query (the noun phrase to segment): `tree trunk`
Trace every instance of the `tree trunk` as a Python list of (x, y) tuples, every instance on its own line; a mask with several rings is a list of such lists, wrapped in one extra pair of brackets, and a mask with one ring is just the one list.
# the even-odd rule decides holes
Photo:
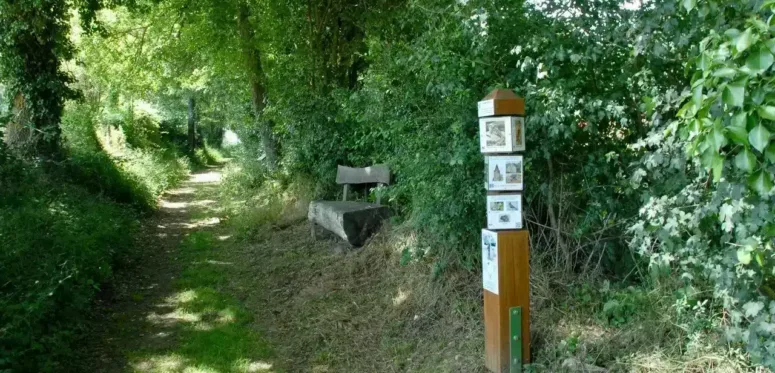
[(23, 93), (18, 93), (13, 100), (12, 111), (12, 118), (7, 124), (5, 128), (3, 140), (10, 151), (20, 158), (26, 158), (34, 154), (36, 144), (39, 140), (40, 136), (36, 134), (32, 128), (30, 111), (27, 104)]
[(266, 105), (266, 89), (264, 83), (264, 74), (261, 63), (260, 54), (255, 42), (253, 25), (250, 22), (250, 11), (246, 2), (241, 2), (240, 4), (237, 18), (242, 50), (246, 62), (249, 82), (251, 90), (251, 102), (255, 124), (259, 132), (263, 149), (265, 156), (265, 163), (270, 171), (274, 171), (277, 166), (277, 155), (275, 141), (269, 121), (263, 120), (263, 112)]
[(188, 99), (188, 143), (189, 151), (192, 155), (194, 153), (196, 146), (196, 132), (195, 109), (195, 100), (192, 95)]

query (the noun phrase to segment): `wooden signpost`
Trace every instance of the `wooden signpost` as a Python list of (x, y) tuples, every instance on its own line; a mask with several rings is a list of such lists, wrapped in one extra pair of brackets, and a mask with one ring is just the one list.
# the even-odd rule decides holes
[(482, 230), (482, 256), (485, 332), (485, 366), (491, 371), (496, 373), (521, 371), (522, 364), (530, 361), (529, 236), (523, 222), (522, 192), (524, 183), (524, 171), (523, 156), (515, 153), (525, 150), (524, 100), (518, 97), (510, 90), (496, 89), (478, 103), (478, 109), (480, 129), (481, 150), (485, 155), (485, 187), (487, 191), (487, 229)]

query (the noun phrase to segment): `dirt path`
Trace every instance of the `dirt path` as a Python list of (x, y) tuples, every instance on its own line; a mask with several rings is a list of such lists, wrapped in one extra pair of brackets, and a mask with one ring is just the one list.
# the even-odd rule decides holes
[(184, 372), (237, 371), (254, 372), (269, 371), (272, 365), (260, 359), (268, 356), (268, 349), (246, 325), (251, 319), (239, 303), (223, 291), (226, 282), (229, 263), (222, 261), (220, 249), (229, 238), (221, 224), (222, 210), (218, 205), (216, 196), (221, 178), (220, 168), (193, 173), (189, 180), (163, 196), (159, 212), (144, 222), (140, 241), (128, 264), (118, 271), (115, 280), (103, 290), (96, 304), (96, 317), (89, 330), (74, 371), (85, 372)]
[[(217, 201), (221, 172), (219, 168), (193, 174), (190, 180), (164, 196), (159, 213), (144, 222), (144, 230), (132, 261), (122, 266), (110, 288), (104, 289), (96, 307), (96, 317), (76, 358), (74, 372), (212, 373), (241, 372), (305, 372), (322, 373), (345, 372), (481, 372), (481, 310), (475, 300), (480, 288), (471, 276), (445, 282), (434, 281), (424, 264), (402, 265), (398, 258), (404, 247), (413, 243), (411, 232), (381, 232), (367, 245), (359, 250), (342, 249), (343, 242), (335, 237), (311, 239), (302, 211), (306, 203), (264, 195), (236, 202), (250, 206), (242, 212), (230, 211), (230, 224), (221, 224), (226, 213)], [(463, 304), (458, 299), (475, 299)]]

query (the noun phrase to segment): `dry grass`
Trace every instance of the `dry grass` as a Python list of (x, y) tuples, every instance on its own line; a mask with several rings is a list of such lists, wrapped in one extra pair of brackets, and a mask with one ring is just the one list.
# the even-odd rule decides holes
[[(403, 228), (384, 228), (364, 249), (352, 250), (336, 238), (311, 239), (306, 223), (296, 223), (287, 228), (267, 228), (234, 249), (229, 260), (237, 264), (231, 288), (255, 315), (256, 326), (274, 346), (277, 367), (289, 372), (483, 372), (482, 295), (479, 274), (457, 270), (447, 271), (441, 280), (432, 280), (430, 262), (414, 262), (406, 266), (399, 265), (401, 250), (415, 240), (410, 230)], [(615, 372), (735, 372), (747, 370), (739, 360), (719, 349), (688, 351), (683, 348), (687, 334), (674, 324), (668, 296), (656, 291), (643, 295), (654, 306), (641, 312), (624, 325), (612, 326), (583, 306), (565, 284), (568, 280), (533, 266), (533, 305), (534, 371), (563, 372), (562, 363), (571, 358)]]
[[(255, 327), (274, 347), (276, 369), (290, 372), (483, 372), (483, 335), (481, 279), (478, 271), (448, 268), (438, 280), (431, 277), (433, 263), (429, 258), (400, 265), (403, 248), (416, 246), (413, 232), (404, 226), (386, 227), (361, 249), (352, 249), (336, 237), (311, 239), (305, 217), (311, 188), (297, 183), (288, 188), (269, 183), (260, 193), (241, 201), (232, 211), (231, 222), (240, 241), (230, 247), (227, 260), (236, 264), (230, 277), (230, 289), (254, 315)], [(614, 372), (730, 372), (749, 371), (739, 351), (726, 350), (717, 333), (707, 331), (697, 334), (678, 324), (672, 289), (619, 288), (606, 292), (598, 291), (603, 279), (592, 270), (583, 277), (569, 273), (551, 257), (562, 253), (537, 249), (552, 239), (538, 235), (532, 241), (534, 255), (531, 259), (531, 304), (534, 371), (546, 372), (577, 371), (563, 368), (563, 363), (570, 359)], [(607, 298), (634, 303), (636, 311), (626, 315), (624, 322), (612, 323), (601, 313)], [(587, 289), (588, 297), (578, 295), (581, 288)], [(587, 267), (596, 268), (597, 257)]]
[(267, 232), (266, 239), (233, 252), (239, 273), (233, 284), (235, 293), (243, 295), (245, 304), (255, 313), (259, 327), (274, 344), (279, 366), (291, 372), (389, 372), (393, 371), (434, 372), (481, 372), (482, 341), (481, 309), (480, 302), (462, 301), (482, 297), (476, 276), (464, 273), (451, 274), (443, 281), (431, 281), (427, 264), (399, 265), (400, 250), (413, 239), (410, 232), (385, 229), (363, 249), (352, 251), (333, 239), (312, 240), (306, 224), (298, 223), (286, 229)]

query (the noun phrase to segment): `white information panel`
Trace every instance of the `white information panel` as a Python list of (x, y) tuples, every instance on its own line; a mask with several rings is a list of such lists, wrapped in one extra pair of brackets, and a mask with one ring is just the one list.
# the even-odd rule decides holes
[(518, 155), (516, 156), (485, 156), (486, 183), (485, 184), (486, 189), (490, 191), (523, 191), (523, 156)]
[(487, 230), (482, 230), (482, 262), (483, 284), (483, 289), (495, 294), (499, 294), (498, 277), (498, 233)]
[(522, 199), (520, 194), (487, 195), (487, 224), (488, 229), (502, 230), (503, 229), (523, 229), (522, 214)]
[(490, 99), (490, 100), (479, 101), (478, 104), (478, 116), (480, 117), (493, 116), (495, 113), (495, 108), (494, 99)]
[(525, 151), (525, 135), (524, 118), (518, 117), (505, 116), (501, 117), (482, 118), (479, 120), (480, 132), (480, 145), (482, 153), (508, 153), (521, 151)]

